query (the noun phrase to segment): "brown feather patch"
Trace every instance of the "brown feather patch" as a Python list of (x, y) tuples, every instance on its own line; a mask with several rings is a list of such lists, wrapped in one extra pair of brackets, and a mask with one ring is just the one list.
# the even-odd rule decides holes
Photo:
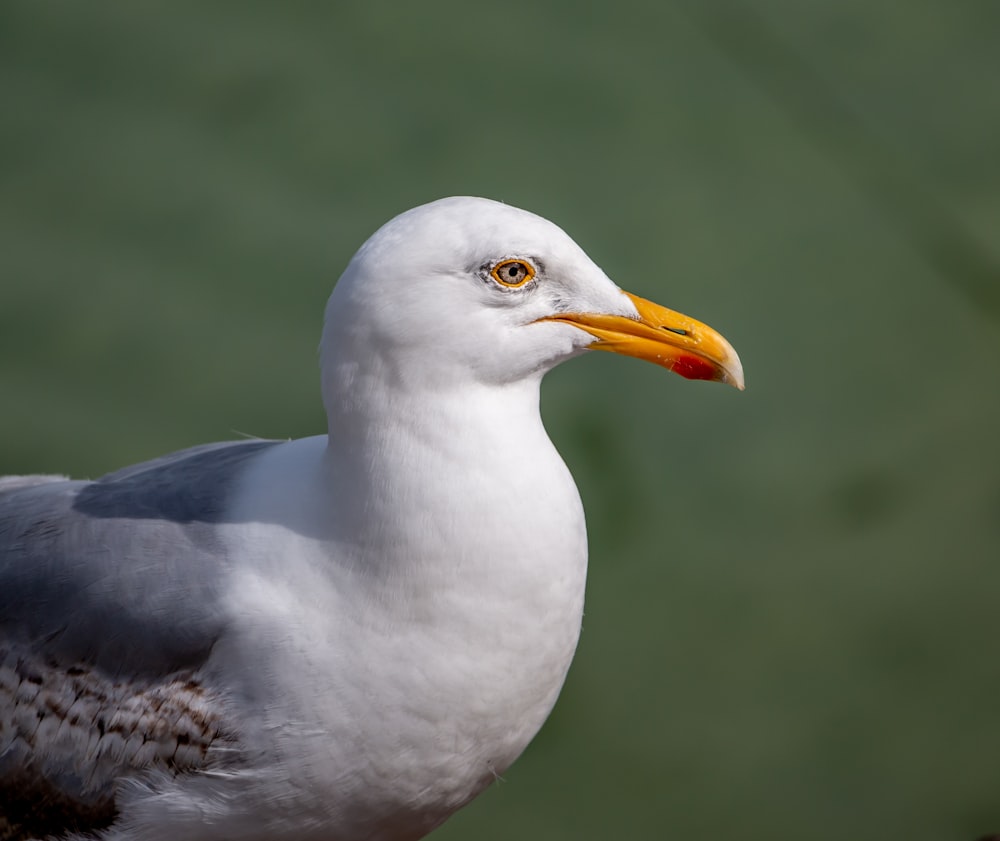
[(0, 841), (23, 841), (34, 838), (56, 838), (72, 832), (94, 832), (110, 826), (116, 816), (115, 796), (120, 782), (153, 769), (179, 774), (221, 764), (219, 757), (232, 758), (237, 742), (234, 730), (222, 721), (223, 702), (203, 688), (196, 672), (179, 672), (160, 679), (129, 680), (111, 676), (83, 664), (68, 665), (27, 653), (24, 649), (0, 642)]

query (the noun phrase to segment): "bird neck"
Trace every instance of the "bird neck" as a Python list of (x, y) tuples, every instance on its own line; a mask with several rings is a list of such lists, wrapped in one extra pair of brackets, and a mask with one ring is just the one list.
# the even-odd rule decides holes
[(388, 372), (373, 363), (364, 367), (345, 365), (324, 373), (324, 401), (327, 414), (330, 450), (364, 457), (366, 470), (389, 451), (399, 457), (399, 447), (427, 449), (445, 456), (461, 448), (475, 448), (480, 456), (490, 451), (503, 451), (507, 456), (524, 447), (525, 442), (540, 438), (548, 442), (539, 414), (539, 394), (541, 374), (504, 384), (483, 383), (471, 378), (463, 382), (453, 380), (417, 381)]
[[(434, 392), (369, 388), (363, 400), (353, 393), (332, 408), (324, 471), (332, 485), (329, 496), (339, 501), (335, 515), (339, 538), (363, 551), (370, 550), (387, 564), (401, 564), (410, 569), (441, 562), (441, 546), (455, 547), (475, 567), (499, 564), (511, 572), (511, 559), (530, 558), (549, 551), (549, 543), (572, 534), (573, 553), (580, 553), (583, 536), (582, 512), (574, 480), (545, 432), (538, 410), (539, 386), (537, 378), (499, 386), (467, 384), (459, 388), (442, 388)], [(371, 532), (354, 533), (359, 523)], [(445, 565), (441, 574), (453, 574)], [(428, 581), (434, 576), (425, 568)]]

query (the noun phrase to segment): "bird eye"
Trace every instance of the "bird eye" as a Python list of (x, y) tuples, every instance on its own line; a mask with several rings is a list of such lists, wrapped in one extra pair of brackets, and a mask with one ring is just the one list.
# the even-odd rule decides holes
[(508, 259), (498, 263), (491, 269), (490, 276), (504, 287), (515, 288), (523, 287), (535, 277), (536, 272), (533, 266), (524, 260)]

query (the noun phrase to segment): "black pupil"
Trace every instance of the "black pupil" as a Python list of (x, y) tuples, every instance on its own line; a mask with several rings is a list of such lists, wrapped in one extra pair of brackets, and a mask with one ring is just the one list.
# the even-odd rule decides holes
[(522, 283), (528, 277), (528, 270), (524, 263), (513, 261), (500, 267), (500, 271), (506, 275), (509, 283), (513, 285)]

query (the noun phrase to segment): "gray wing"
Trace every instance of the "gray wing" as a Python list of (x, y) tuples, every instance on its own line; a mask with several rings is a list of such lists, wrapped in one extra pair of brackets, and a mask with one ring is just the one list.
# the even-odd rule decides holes
[(276, 442), (248, 441), (198, 447), (112, 473), (94, 482), (29, 480), (0, 489), (0, 631), (58, 659), (95, 665), (110, 674), (161, 675), (202, 662), (221, 629), (217, 598), (225, 561), (215, 527), (226, 520), (228, 494), (249, 461)]
[(276, 442), (248, 441), (197, 447), (113, 473), (94, 482), (69, 481), (54, 477), (10, 478), (0, 481), (0, 840), (97, 830), (113, 821), (115, 781), (131, 772), (152, 766), (176, 772), (201, 765), (209, 748), (229, 736), (195, 675), (226, 626), (219, 595), (227, 562), (216, 530), (228, 519), (228, 496), (247, 464)]

